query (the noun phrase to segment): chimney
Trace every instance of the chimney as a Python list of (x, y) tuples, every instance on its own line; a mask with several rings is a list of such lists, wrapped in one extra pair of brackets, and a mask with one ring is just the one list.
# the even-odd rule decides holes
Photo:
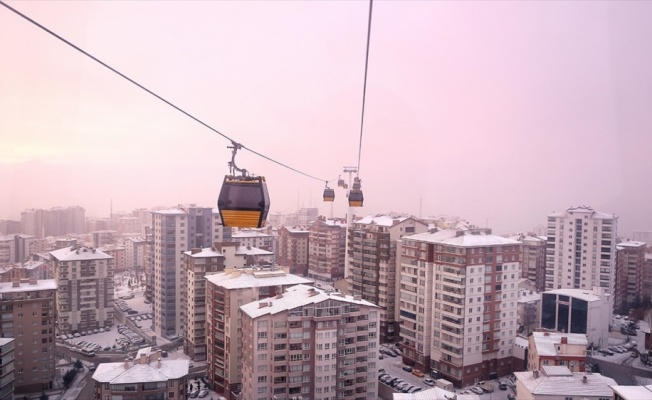
[(128, 369), (129, 367), (130, 358), (129, 357), (125, 359), (124, 366), (125, 369)]
[(19, 287), (20, 285), (20, 280), (18, 278), (14, 278), (13, 280), (12, 278), (12, 287)]
[(550, 333), (546, 331), (545, 333), (544, 331), (544, 336), (550, 336)]
[(33, 276), (29, 278), (29, 284), (32, 285), (37, 285), (37, 281), (36, 277), (33, 277)]
[(191, 254), (195, 254), (201, 252), (201, 249), (199, 248), (192, 248), (191, 250)]
[(566, 344), (568, 343), (567, 338), (568, 337), (562, 337), (561, 340), (561, 344)]
[(139, 363), (142, 364), (148, 364), (148, 359), (147, 354), (143, 352), (142, 354), (141, 352)]
[(582, 382), (586, 384), (587, 382), (588, 384), (588, 379), (586, 375), (584, 375), (582, 379)]
[[(158, 357), (157, 362), (157, 368), (161, 368), (161, 357)], [(160, 351), (159, 352), (160, 354)]]
[(539, 379), (539, 371), (537, 370), (533, 370), (533, 378), (537, 379), (538, 377)]

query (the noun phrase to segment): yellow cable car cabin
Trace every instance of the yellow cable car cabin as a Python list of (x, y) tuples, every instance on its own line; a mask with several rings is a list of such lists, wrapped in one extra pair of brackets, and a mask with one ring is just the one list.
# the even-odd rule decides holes
[(364, 198), (361, 188), (361, 181), (359, 177), (355, 177), (354, 182), (348, 196), (349, 206), (352, 207), (362, 207)]
[(324, 190), (323, 195), (323, 201), (328, 202), (333, 202), (335, 197), (335, 193), (334, 189), (326, 187)]
[(264, 176), (225, 176), (224, 181), (218, 199), (217, 204), (223, 225), (227, 227), (252, 228), (264, 228), (270, 205), (270, 201)]

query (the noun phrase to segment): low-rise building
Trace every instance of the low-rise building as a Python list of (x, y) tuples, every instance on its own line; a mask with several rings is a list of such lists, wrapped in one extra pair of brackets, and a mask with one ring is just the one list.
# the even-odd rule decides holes
[(14, 399), (14, 374), (15, 370), (14, 363), (15, 358), (14, 345), (14, 338), (0, 338), (0, 360), (3, 360), (0, 364), (0, 400), (10, 400)]
[(161, 359), (161, 351), (153, 351), (151, 347), (140, 350), (134, 360), (128, 359), (123, 362), (100, 363), (91, 378), (95, 381), (95, 399), (114, 399), (118, 398), (136, 400), (187, 399), (186, 387), (188, 382), (189, 360), (181, 360)]
[(652, 400), (652, 385), (641, 386), (625, 385), (618, 385), (612, 386), (613, 392), (613, 400)]
[(519, 400), (558, 400), (563, 399), (610, 400), (613, 396), (612, 385), (617, 385), (613, 379), (594, 373), (572, 372), (565, 366), (544, 366), (541, 371), (537, 370), (532, 371), (514, 372), (516, 379), (516, 392)]
[(582, 334), (555, 333), (553, 332), (535, 332), (529, 336), (528, 357), (528, 370), (541, 370), (545, 366), (567, 366), (571, 372), (581, 372), (585, 371), (586, 352), (588, 344), (586, 335)]

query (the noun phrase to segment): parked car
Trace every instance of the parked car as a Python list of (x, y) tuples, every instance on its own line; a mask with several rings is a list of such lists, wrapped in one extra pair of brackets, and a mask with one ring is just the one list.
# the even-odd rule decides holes
[(498, 384), (500, 390), (507, 390), (507, 387), (506, 383), (502, 382), (500, 382), (499, 385)]
[(516, 400), (515, 396), (513, 394), (509, 393), (507, 396), (508, 400)]
[(426, 385), (431, 386), (435, 386), (436, 383), (433, 379), (428, 377), (429, 378), (424, 378), (423, 381)]
[(480, 395), (484, 393), (484, 391), (479, 387), (477, 386), (473, 386), (475, 387), (471, 387), (469, 390), (476, 394)]
[(423, 377), (426, 375), (423, 372), (417, 369), (413, 369), (412, 372), (412, 374), (418, 377)]
[(412, 370), (412, 367), (408, 366), (404, 366), (402, 369), (407, 372), (412, 372), (413, 368)]
[(208, 394), (209, 393), (208, 390), (204, 389), (203, 389), (199, 392), (198, 397), (201, 398), (206, 397)]

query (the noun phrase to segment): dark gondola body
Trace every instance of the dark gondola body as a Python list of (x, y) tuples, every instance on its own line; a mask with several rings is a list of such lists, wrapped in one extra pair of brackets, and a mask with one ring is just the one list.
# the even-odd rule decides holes
[(251, 228), (264, 228), (270, 205), (270, 201), (264, 176), (230, 176), (226, 175), (218, 199), (217, 204), (223, 225), (228, 227)]
[(330, 188), (325, 188), (324, 191), (323, 196), (323, 200), (326, 202), (333, 202), (335, 198), (335, 193), (334, 189)]

